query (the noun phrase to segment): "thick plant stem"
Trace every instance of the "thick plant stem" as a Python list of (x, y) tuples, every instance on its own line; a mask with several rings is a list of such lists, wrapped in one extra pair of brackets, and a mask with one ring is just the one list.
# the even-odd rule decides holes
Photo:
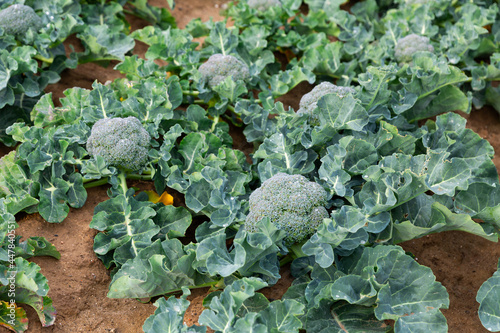
[(120, 185), (123, 191), (123, 194), (127, 194), (126, 193), (128, 189), (128, 188), (126, 180), (126, 173), (122, 171), (120, 171), (118, 175), (118, 179), (120, 180)]
[[(123, 181), (121, 177), (119, 176), (123, 175), (124, 178), (125, 176), (125, 186), (126, 184), (126, 179), (133, 180), (152, 180), (153, 176), (153, 174), (152, 170), (147, 170), (145, 173), (140, 175), (136, 174), (130, 174), (120, 173), (118, 176), (120, 180), (122, 189), (123, 187)], [(97, 180), (93, 179), (83, 179), (84, 188), (88, 189), (90, 188), (97, 187), (99, 186), (108, 184), (109, 178), (110, 177), (106, 177)], [(127, 189), (128, 191), (128, 186)]]
[(213, 120), (213, 121), (210, 132), (214, 132), (215, 129), (217, 124), (219, 121), (220, 117), (218, 116), (216, 116)]
[(182, 91), (183, 95), (185, 95), (197, 97), (200, 93), (197, 91)]
[(137, 174), (127, 174), (126, 177), (126, 179), (135, 180), (152, 180), (152, 175), (150, 174), (139, 175)]
[(48, 64), (52, 64), (54, 60), (54, 58), (48, 58), (44, 57), (39, 54), (38, 54), (34, 56), (34, 58)]
[(90, 179), (86, 182), (86, 179), (83, 180), (84, 184), (84, 188), (87, 189), (104, 185), (108, 183), (108, 177), (103, 178), (98, 180), (94, 180)]

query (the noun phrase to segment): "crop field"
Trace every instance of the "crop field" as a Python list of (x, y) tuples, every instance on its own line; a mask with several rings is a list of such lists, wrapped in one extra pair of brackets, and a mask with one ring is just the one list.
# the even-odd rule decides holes
[(233, 333), (500, 332), (500, 178), (500, 84), (500, 1), (490, 0), (239, 0), (0, 0), (0, 332)]

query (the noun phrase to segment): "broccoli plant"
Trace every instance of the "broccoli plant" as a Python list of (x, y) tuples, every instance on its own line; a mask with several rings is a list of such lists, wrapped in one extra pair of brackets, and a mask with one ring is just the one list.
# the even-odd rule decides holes
[(324, 219), (328, 217), (328, 213), (324, 206), (327, 204), (328, 194), (318, 183), (308, 181), (303, 175), (290, 175), (282, 173), (278, 173), (262, 183), (261, 187), (252, 192), (249, 199), (249, 211), (244, 226), (248, 232), (255, 232), (260, 229), (256, 226), (264, 218), (268, 218), (277, 228), (286, 232), (285, 240), (289, 245), (302, 242), (313, 234)]
[[(16, 1), (0, 2), (0, 141), (9, 146), (14, 144), (12, 138), (4, 133), (7, 127), (17, 121), (30, 122), (29, 113), (49, 85), (58, 82), (64, 69), (75, 68), (78, 64), (93, 62), (106, 66), (112, 61), (123, 60), (125, 55), (133, 49), (135, 44), (134, 39), (129, 36), (129, 24), (126, 19), (125, 12), (134, 14), (164, 28), (176, 25), (168, 10), (164, 8), (160, 10), (142, 1), (127, 0), (107, 2), (82, 1), (76, 2), (59, 0), (55, 1)], [(64, 44), (67, 38), (75, 33), (84, 46), (84, 52), (75, 52), (72, 46)], [(168, 1), (173, 8), (173, 0)]]
[(117, 167), (125, 172), (132, 171), (138, 171), (146, 165), (148, 158), (148, 150), (151, 138), (149, 134), (142, 126), (141, 122), (135, 117), (129, 117), (125, 118), (105, 118), (98, 120), (93, 126), (90, 135), (87, 141), (87, 150), (92, 157), (102, 157), (108, 165)]
[(344, 87), (335, 85), (329, 82), (325, 81), (317, 85), (308, 93), (302, 96), (300, 100), (299, 107), (296, 114), (302, 115), (304, 114), (308, 116), (308, 119), (311, 125), (319, 125), (319, 118), (317, 113), (315, 113), (318, 106), (318, 101), (324, 96), (328, 94), (334, 94), (340, 98), (343, 98), (349, 94), (355, 94), (356, 90), (351, 87)]
[(4, 9), (0, 11), (0, 28), (2, 28), (6, 34), (10, 35), (19, 36), (25, 34), (29, 29), (33, 29), (35, 33), (41, 28), (42, 24), (42, 20), (35, 12), (31, 7), (25, 5), (19, 4), (15, 4)]
[(204, 63), (199, 68), (199, 72), (201, 73), (202, 77), (208, 84), (212, 88), (216, 87), (226, 79), (230, 77), (235, 81), (240, 80), (244, 81), (249, 79), (250, 75), (248, 66), (232, 55), (214, 54)]
[(432, 46), (428, 37), (420, 36), (416, 34), (410, 34), (402, 38), (398, 39), (395, 49), (394, 55), (396, 60), (401, 63), (408, 63), (412, 61), (412, 56), (417, 52), (421, 51), (434, 52), (434, 47)]
[[(448, 329), (441, 310), (449, 305), (448, 294), (429, 269), (420, 265), (396, 244), (440, 231), (453, 230), (466, 231), (493, 241), (498, 239), (499, 182), (491, 145), (467, 128), (465, 119), (455, 113), (440, 113), (457, 110), (470, 111), (474, 92), (487, 88), (480, 85), (498, 76), (497, 28), (488, 33), (481, 27), (493, 23), (498, 7), (441, 1), (409, 5), (400, 0), (384, 13), (375, 1), (356, 2), (347, 12), (331, 1), (306, 1), (308, 14), (299, 14), (302, 0), (282, 0), (282, 4), (260, 13), (241, 0), (227, 12), (241, 14), (233, 28), (224, 23), (193, 21), (185, 29), (146, 27), (131, 35), (150, 46), (145, 57), (125, 56), (116, 68), (127, 76), (106, 85), (95, 82), (92, 90), (74, 88), (67, 91), (58, 108), (47, 94), (39, 100), (25, 123), (17, 122), (6, 130), (20, 145), (3, 171), (2, 196), (25, 212), (37, 212), (49, 222), (62, 222), (71, 208), (83, 207), (89, 187), (110, 184), (109, 199), (96, 205), (90, 227), (99, 231), (94, 240), (94, 251), (107, 268), (113, 268), (108, 297), (148, 298), (184, 290), (183, 300), (158, 301), (158, 311), (144, 326), (150, 332), (158, 326), (180, 330), (239, 332), (248, 328), (281, 332), (348, 330), (398, 333), (431, 329), (440, 333)], [(181, 313), (187, 308), (187, 288), (211, 287), (219, 290), (208, 298), (197, 328), (184, 327)], [(433, 41), (434, 52), (415, 52), (410, 63), (399, 65), (394, 55), (398, 39), (416, 32)], [(288, 264), (296, 280), (282, 299), (270, 302), (254, 291), (279, 282), (282, 267)], [(136, 180), (150, 180), (157, 194), (177, 190), (176, 207), (156, 202), (126, 183)], [(302, 98), (298, 113), (275, 100), (305, 80), (311, 84), (325, 80)], [(484, 33), (478, 44), (466, 45), (452, 34), (463, 31)], [(103, 8), (86, 11), (82, 20), (94, 22)], [(490, 56), (488, 66), (474, 67), (479, 56)], [(119, 24), (119, 17), (101, 17), (105, 22)], [(184, 238), (188, 229), (195, 231), (188, 244)], [(193, 41), (205, 36), (202, 46)], [(478, 299), (490, 303), (490, 295)], [(417, 121), (434, 116), (433, 120)]]

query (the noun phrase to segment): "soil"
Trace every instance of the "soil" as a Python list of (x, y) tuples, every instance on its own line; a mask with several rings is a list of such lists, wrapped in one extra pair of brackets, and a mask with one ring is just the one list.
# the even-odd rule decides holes
[[(145, 304), (133, 299), (111, 299), (106, 297), (110, 280), (109, 273), (93, 252), (93, 241), (96, 231), (89, 228), (95, 206), (108, 198), (106, 193), (107, 187), (90, 189), (87, 202), (82, 209), (71, 209), (69, 216), (62, 224), (51, 224), (44, 221), (38, 214), (18, 216), (20, 226), (16, 233), (25, 237), (44, 236), (56, 246), (61, 254), (61, 260), (45, 257), (39, 257), (33, 259), (41, 268), (43, 274), (48, 278), (50, 287), (49, 294), (58, 313), (54, 326), (42, 328), (35, 312), (28, 308), (29, 324), (28, 332), (96, 332), (135, 333), (142, 332), (143, 322), (156, 310), (151, 302)], [(405, 250), (412, 253), (420, 264), (430, 267), (438, 280), (446, 287), (450, 295), (450, 308), (443, 311), (447, 319), (450, 332), (487, 332), (482, 326), (477, 315), (478, 304), (475, 300), (475, 295), (481, 284), (494, 273), (500, 254), (500, 246), (476, 236), (461, 232), (443, 232), (401, 244)], [(61, 82), (49, 87), (47, 92), (52, 92), (56, 104), (65, 89), (76, 86), (90, 88), (94, 79), (103, 82), (122, 76), (112, 69), (114, 64), (106, 68), (93, 64), (87, 64), (63, 73)], [(204, 21), (211, 17), (215, 20), (221, 19), (219, 12), (225, 1), (219, 0), (176, 0), (176, 8), (172, 11), (179, 27), (183, 27), (193, 18), (199, 17)], [(500, 152), (500, 116), (493, 109), (485, 108), (466, 115), (469, 127), (491, 143), (495, 150)], [(209, 293), (207, 289), (192, 290), (191, 305), (186, 314), (185, 321), (190, 325), (195, 323), (203, 309), (201, 301)], [(282, 271), (280, 283), (264, 291), (267, 297), (278, 300), (292, 281), (286, 266)], [(297, 109), (299, 98), (312, 88), (306, 84), (301, 84), (281, 100), (285, 105)], [(130, 17), (133, 29), (143, 27), (146, 23)], [(133, 52), (142, 56), (146, 49), (145, 45), (139, 43)], [(149, 2), (158, 6), (166, 6), (166, 0), (155, 0)], [(493, 159), (496, 166), (500, 171), (500, 154)], [(236, 148), (245, 147), (245, 142), (235, 142)], [(138, 183), (130, 185), (146, 187), (151, 185)], [(68, 41), (78, 48), (76, 39)], [(0, 327), (0, 332), (8, 331)]]

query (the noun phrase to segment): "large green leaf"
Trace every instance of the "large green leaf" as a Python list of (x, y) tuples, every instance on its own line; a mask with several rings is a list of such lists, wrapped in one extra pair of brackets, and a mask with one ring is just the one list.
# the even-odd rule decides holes
[(334, 94), (328, 94), (320, 99), (318, 103), (318, 113), (321, 125), (322, 126), (330, 126), (336, 130), (349, 129), (357, 131), (362, 131), (363, 127), (368, 123), (368, 115), (364, 107), (350, 94), (342, 98)]
[(9, 208), (9, 213), (14, 214), (30, 206), (36, 205), (38, 201), (35, 197), (31, 195), (31, 188), (33, 185), (33, 181), (27, 177), (25, 172), (15, 161), (16, 152), (12, 151), (0, 159), (0, 197), (5, 198), (5, 203)]
[(152, 243), (152, 238), (158, 234), (160, 230), (159, 226), (155, 225), (152, 219), (156, 214), (155, 210), (151, 207), (152, 203), (147, 201), (138, 201), (132, 196), (122, 194), (98, 204), (94, 211), (94, 216), (89, 227), (105, 232), (96, 235), (94, 242), (94, 251), (99, 255), (104, 256), (113, 253), (113, 261), (121, 265), (125, 263), (128, 259), (133, 259), (139, 254), (142, 249), (149, 247)]
[(191, 333), (199, 332), (202, 333), (206, 332), (206, 326), (194, 326), (188, 327), (184, 322), (184, 315), (190, 304), (186, 298), (192, 293), (187, 288), (183, 287), (183, 295), (178, 299), (171, 295), (166, 301), (164, 297), (159, 298), (154, 304), (157, 308), (154, 314), (149, 317), (145, 322), (143, 326), (143, 331), (146, 333), (159, 333), (168, 332)]
[(477, 293), (476, 300), (480, 304), (478, 314), (482, 324), (489, 332), (496, 332), (500, 331), (500, 282), (500, 261), (497, 269), (494, 273), (493, 276), (483, 283)]
[[(449, 303), (447, 291), (435, 278), (430, 268), (421, 266), (398, 246), (377, 246), (373, 248), (358, 249), (353, 255), (342, 258), (338, 265), (341, 272), (337, 272), (332, 268), (322, 269), (317, 266), (313, 269), (312, 275), (313, 279), (306, 290), (306, 296), (312, 308), (324, 305), (326, 300), (338, 301), (343, 300), (353, 304), (365, 305), (372, 309), (376, 318), (382, 321), (388, 319), (395, 320), (395, 332), (409, 332), (413, 331), (424, 332), (431, 326), (434, 332), (447, 332), (447, 326), (446, 321), (439, 309), (448, 307)], [(358, 307), (348, 307), (352, 311), (357, 312)], [(331, 316), (335, 319), (336, 312), (331, 312)], [(375, 304), (375, 308), (370, 307)]]
[[(37, 313), (43, 327), (54, 324), (56, 311), (52, 305), (52, 300), (47, 295), (49, 288), (47, 279), (41, 274), (39, 266), (34, 263), (30, 263), (22, 257), (18, 257), (13, 261), (16, 268), (15, 281), (15, 288), (16, 290), (14, 298), (16, 304), (22, 303), (31, 306)], [(10, 284), (12, 276), (10, 266), (5, 266), (0, 263), (0, 299), (4, 301), (9, 302), (11, 298), (9, 295)], [(23, 322), (22, 315), (19, 319)]]
[(492, 241), (496, 241), (498, 237), (495, 233), (483, 229), (482, 225), (472, 220), (471, 216), (466, 214), (458, 214), (454, 213), (441, 203), (436, 202), (431, 198), (425, 195), (422, 195), (395, 209), (392, 217), (399, 222), (394, 224), (394, 232), (393, 241), (397, 243), (421, 237), (433, 233), (452, 230), (456, 230), (465, 231), (482, 237)]
[(312, 332), (325, 333), (366, 332), (386, 332), (391, 331), (392, 327), (376, 319), (371, 308), (362, 306), (349, 304), (348, 302), (342, 302), (322, 301), (319, 306), (308, 310), (307, 315), (307, 330)]
[(195, 258), (195, 253), (192, 251), (185, 251), (180, 241), (176, 239), (161, 241), (157, 240), (151, 245), (142, 249), (135, 258), (131, 259), (124, 263), (121, 267), (113, 276), (108, 293), (108, 297), (113, 298), (147, 298), (165, 294), (179, 289), (185, 286), (194, 286), (210, 282), (210, 278), (201, 275), (193, 269), (191, 265)]

